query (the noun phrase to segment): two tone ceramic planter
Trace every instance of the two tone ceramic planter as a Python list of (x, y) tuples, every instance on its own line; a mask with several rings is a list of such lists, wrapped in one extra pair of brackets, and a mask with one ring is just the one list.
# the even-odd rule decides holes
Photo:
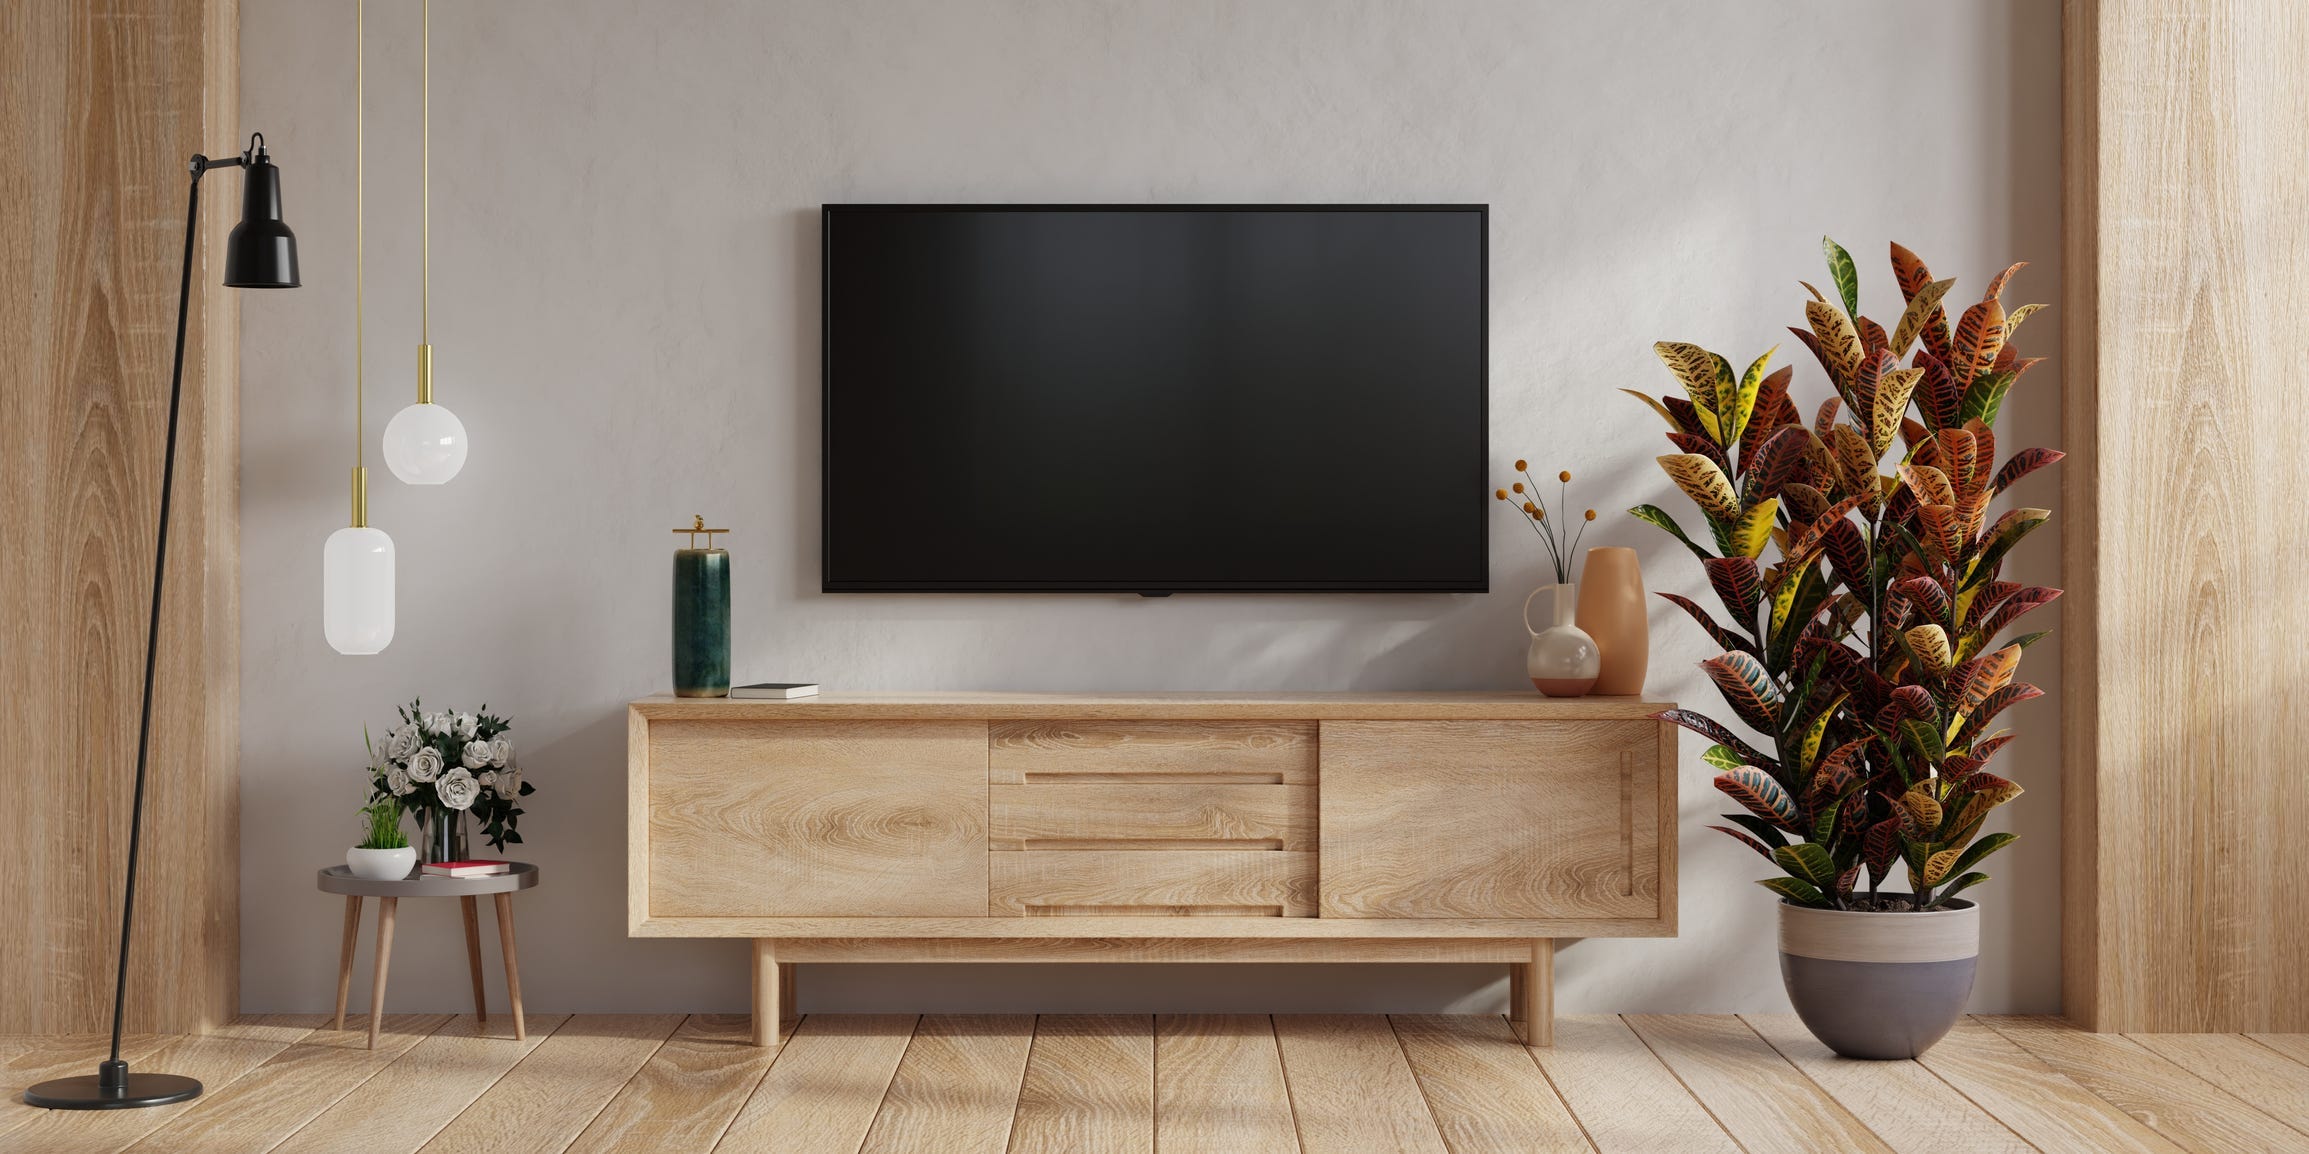
[(1854, 912), (1780, 904), (1780, 954), (1783, 977), (1794, 1008), (1814, 1036), (1844, 1057), (1882, 1060), (1907, 1059), (1922, 1054), (1948, 1032), (1964, 1012), (1975, 976), (1979, 951), (1979, 909), (1960, 898), (1944, 909), (1924, 912)]

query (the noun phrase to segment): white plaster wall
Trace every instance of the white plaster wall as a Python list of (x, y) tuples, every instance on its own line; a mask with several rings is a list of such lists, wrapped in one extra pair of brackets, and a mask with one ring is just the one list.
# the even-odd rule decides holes
[[(1580, 506), (1683, 505), (1650, 459), (1665, 450), (1655, 418), (1615, 388), (1669, 389), (1650, 342), (1694, 339), (1743, 363), (1801, 321), (1799, 277), (1823, 283), (1817, 238), (1833, 233), (1860, 258), (1866, 311), (1890, 321), (1899, 302), (1882, 254), (1898, 238), (1972, 293), (2009, 258), (2040, 262), (2016, 281), (2019, 300), (2058, 300), (2058, 9), (2050, 0), (1902, 5), (1736, 2), (1044, 2), (444, 0), (434, 12), (433, 318), (440, 399), (465, 419), (475, 448), (463, 475), (446, 488), (407, 488), (381, 468), (374, 437), (411, 394), (417, 320), (417, 4), (370, 4), (368, 368), (372, 517), (400, 549), (398, 638), (380, 657), (337, 657), (320, 632), (320, 545), (343, 520), (352, 431), (353, 5), (243, 0), (243, 126), (265, 131), (283, 171), (307, 287), (243, 303), (243, 1007), (307, 1011), (329, 1004), (342, 908), (310, 882), (352, 839), (363, 732), (413, 695), (509, 712), (533, 782), (522, 855), (544, 865), (546, 885), (518, 901), (532, 1010), (733, 1010), (745, 1004), (742, 945), (624, 937), (624, 703), (668, 684), (668, 531), (697, 512), (734, 529), (736, 674), (859, 689), (1514, 689), (1523, 645), (1516, 607), (1544, 570), (1535, 541), (1498, 518), (1489, 596), (821, 596), (818, 576), (818, 204), (829, 201), (1477, 201), (1491, 204), (1493, 458), (1575, 469)], [(804, 1008), (1497, 1009), (1505, 982), (1485, 967), (1132, 967), (807, 968)], [(1565, 1011), (1783, 1010), (1762, 862), (1703, 826), (1721, 807), (1686, 740), (1680, 939), (1570, 943), (1561, 956)], [(2025, 839), (1996, 862), (1976, 1009), (2046, 1012), (2057, 1008), (2057, 698), (2024, 706), (2005, 770), (2033, 791), (2009, 812)], [(446, 903), (415, 903), (403, 915), (390, 1007), (414, 1012), (466, 1006), (457, 917)], [(1653, 695), (1713, 702), (1691, 663), (1707, 655), (1698, 631), (1662, 602), (1654, 610)], [(1638, 545), (1653, 585), (1713, 600), (1683, 549), (1614, 512), (1589, 541)], [(2057, 433), (2057, 363), (2026, 380), (2004, 443), (2049, 443)], [(2050, 531), (2023, 552), (2021, 577), (2058, 582)], [(1827, 385), (1807, 360), (1796, 389), (1808, 413)], [(2024, 332), (2028, 352), (2055, 349), (2051, 314)], [(2028, 663), (2039, 680), (2058, 666), (2050, 644)], [(2025, 499), (2054, 502), (2049, 474)]]

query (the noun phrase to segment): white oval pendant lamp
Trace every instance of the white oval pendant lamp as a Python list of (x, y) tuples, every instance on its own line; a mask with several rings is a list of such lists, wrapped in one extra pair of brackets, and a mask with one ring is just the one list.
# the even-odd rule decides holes
[(423, 10), (423, 118), (421, 164), (423, 199), (421, 219), (421, 343), (419, 352), (417, 401), (393, 416), (383, 437), (383, 452), (390, 469), (403, 483), (424, 485), (444, 484), (456, 476), (465, 462), (468, 449), (467, 433), (456, 415), (433, 399), (432, 373), (433, 361), (429, 335), (429, 74), (430, 4), (426, 0)]
[[(363, 380), (365, 261), (365, 127), (363, 114), (356, 112), (356, 461), (351, 480), (351, 524), (332, 533), (324, 545), (324, 633), (333, 650), (345, 655), (368, 655), (383, 651), (393, 638), (395, 621), (395, 548), (390, 536), (368, 524), (363, 413)], [(365, 3), (357, 0), (356, 100), (363, 103), (363, 75), (365, 67)]]

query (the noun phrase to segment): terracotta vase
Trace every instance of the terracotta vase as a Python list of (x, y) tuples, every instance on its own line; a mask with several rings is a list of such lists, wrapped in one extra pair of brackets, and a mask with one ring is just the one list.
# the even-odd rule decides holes
[[(1566, 583), (1536, 588), (1524, 604), (1524, 622), (1531, 639), (1527, 653), (1527, 673), (1537, 690), (1550, 697), (1579, 697), (1589, 692), (1599, 673), (1599, 655), (1595, 642), (1573, 623), (1577, 584)], [(1531, 628), (1529, 607), (1541, 592), (1553, 592), (1553, 625), (1544, 631)]]
[(1592, 638), (1600, 654), (1600, 669), (1592, 694), (1639, 696), (1643, 693), (1648, 664), (1648, 633), (1645, 598), (1637, 552), (1629, 547), (1597, 547), (1588, 549), (1577, 598), (1576, 625)]

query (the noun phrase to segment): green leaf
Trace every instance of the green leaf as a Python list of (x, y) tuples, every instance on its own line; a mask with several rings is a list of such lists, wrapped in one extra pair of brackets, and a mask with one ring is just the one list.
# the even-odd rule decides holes
[(1798, 905), (1825, 908), (1832, 905), (1819, 888), (1810, 883), (1794, 877), (1778, 877), (1758, 880), (1758, 884), (1777, 893)]
[(1821, 807), (1810, 832), (1810, 843), (1825, 844), (1831, 842), (1837, 816), (1840, 806), (1832, 803)]
[(1721, 771), (1727, 771), (1749, 764), (1736, 752), (1723, 744), (1713, 744), (1701, 754), (1703, 762)]
[(1858, 278), (1855, 264), (1849, 253), (1829, 237), (1823, 236), (1822, 246), (1832, 278), (1836, 285), (1848, 316), (1858, 317)]
[(1832, 886), (1837, 872), (1830, 854), (1821, 844), (1805, 842), (1781, 847), (1772, 851), (1772, 859), (1792, 876), (1824, 888)]
[(1670, 514), (1653, 505), (1647, 504), (1629, 508), (1629, 514), (1668, 532), (1704, 561), (1716, 556), (1693, 542)]
[(1961, 874), (1970, 869), (1990, 854), (2017, 839), (2017, 835), (2009, 832), (1997, 832), (1986, 835), (1974, 842), (1956, 859), (1947, 872), (1954, 874)]
[(1977, 884), (1990, 880), (1989, 875), (1978, 872), (1971, 872), (1963, 875), (1948, 884), (1940, 893), (1935, 902), (1936, 906), (1951, 900), (1959, 893)]
[(2002, 402), (2017, 376), (2016, 371), (1982, 372), (1965, 390), (1959, 413), (1959, 421), (1978, 419), (1985, 425), (1994, 426)]

